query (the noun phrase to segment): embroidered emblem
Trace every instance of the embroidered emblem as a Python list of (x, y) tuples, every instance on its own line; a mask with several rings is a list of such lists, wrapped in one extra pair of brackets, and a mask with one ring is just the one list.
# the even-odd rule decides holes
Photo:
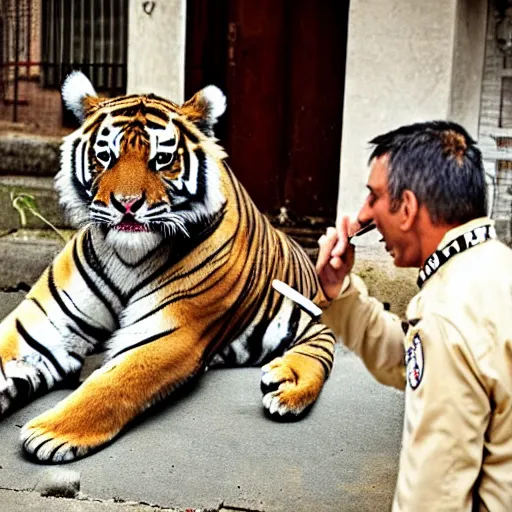
[(407, 379), (411, 389), (415, 390), (420, 385), (424, 370), (424, 358), (421, 340), (419, 334), (415, 334), (413, 338), (411, 346), (407, 347), (406, 358), (406, 363)]

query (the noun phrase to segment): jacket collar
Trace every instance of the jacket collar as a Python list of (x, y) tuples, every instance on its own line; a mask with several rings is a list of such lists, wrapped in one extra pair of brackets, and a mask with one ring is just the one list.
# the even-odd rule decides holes
[(492, 238), (496, 238), (496, 234), (493, 221), (485, 216), (481, 218), (472, 220), (447, 232), (438, 246), (437, 250), (428, 257), (419, 271), (417, 282), (420, 289), (428, 279), (443, 265), (454, 256), (486, 241)]

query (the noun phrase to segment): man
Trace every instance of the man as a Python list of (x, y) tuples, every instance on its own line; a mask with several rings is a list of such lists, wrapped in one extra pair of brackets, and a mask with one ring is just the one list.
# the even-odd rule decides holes
[[(403, 127), (375, 138), (368, 184), (369, 194), (355, 221), (345, 216), (321, 238), (317, 269), (326, 297), (334, 300), (324, 313), (324, 320), (362, 360), (380, 382), (406, 389), (404, 428), (400, 466), (393, 506), (393, 511), (458, 511), (475, 510), (512, 511), (512, 251), (496, 239), (492, 221), (486, 217), (487, 205), (485, 181), (480, 152), (466, 131), (457, 124), (445, 122), (427, 122)], [(420, 268), (418, 280), (419, 292), (411, 301), (407, 310), (408, 329), (404, 336), (400, 319), (385, 310), (376, 299), (369, 297), (361, 279), (350, 273), (354, 262), (354, 248), (348, 240), (353, 233), (370, 222), (375, 223), (396, 266)]]

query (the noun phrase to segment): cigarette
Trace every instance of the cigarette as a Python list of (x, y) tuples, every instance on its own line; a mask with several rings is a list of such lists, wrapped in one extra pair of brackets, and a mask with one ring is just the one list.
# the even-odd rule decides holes
[(372, 223), (370, 223), (365, 225), (360, 229), (354, 233), (350, 238), (349, 236), (349, 240), (354, 237), (358, 237), (371, 231), (375, 229), (376, 228), (376, 224)]

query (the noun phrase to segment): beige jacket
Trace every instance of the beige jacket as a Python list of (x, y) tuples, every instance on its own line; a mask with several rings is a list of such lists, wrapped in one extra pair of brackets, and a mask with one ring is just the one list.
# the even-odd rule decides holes
[[(368, 368), (379, 381), (405, 390), (405, 415), (400, 467), (392, 511), (456, 511), (489, 510), (493, 512), (512, 511), (512, 251), (497, 240), (489, 240), (453, 256), (430, 277), (410, 303), (407, 310), (408, 330), (404, 337), (399, 318), (383, 310), (382, 304), (369, 296), (363, 283), (357, 276), (351, 275), (340, 296), (324, 311), (324, 320), (343, 340), (346, 345), (361, 357)], [(447, 233), (438, 249), (444, 248), (460, 235), (472, 229), (493, 222), (485, 218), (472, 221)], [(404, 356), (410, 361), (406, 370)]]

